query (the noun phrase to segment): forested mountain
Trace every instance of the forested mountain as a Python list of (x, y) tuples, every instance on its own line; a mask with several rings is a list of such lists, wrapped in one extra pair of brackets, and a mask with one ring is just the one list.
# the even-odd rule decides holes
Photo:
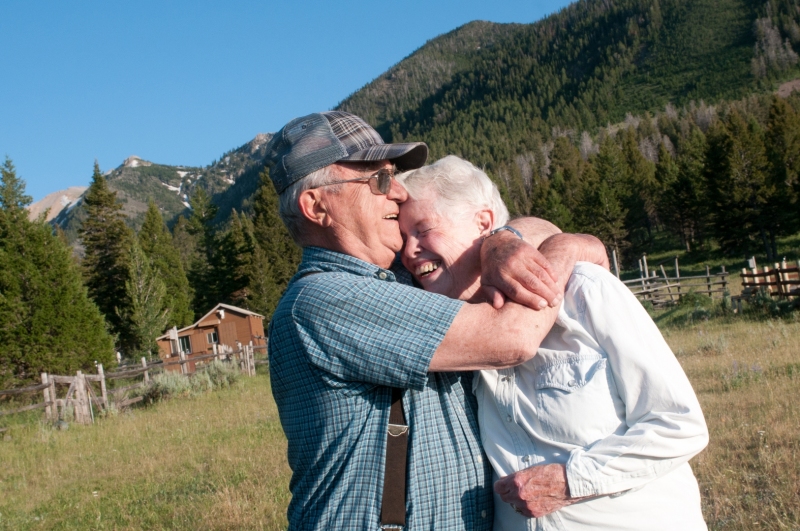
[[(134, 156), (129, 157), (119, 166), (105, 175), (110, 189), (116, 193), (123, 206), (123, 212), (131, 227), (138, 230), (142, 225), (150, 200), (154, 201), (168, 224), (172, 225), (178, 216), (189, 208), (189, 199), (197, 189), (201, 188), (222, 206), (223, 215), (228, 216), (232, 207), (238, 207), (243, 199), (254, 193), (258, 180), (258, 174), (263, 167), (264, 149), (271, 135), (259, 134), (253, 140), (242, 146), (224, 153), (219, 159), (204, 167), (172, 166), (153, 163)], [(54, 223), (62, 229), (70, 242), (75, 241), (80, 227), (86, 218), (86, 212), (81, 198), (70, 205), (55, 218)], [(233, 193), (225, 193), (231, 188)]]
[(702, 100), (738, 99), (755, 91), (768, 89), (774, 79), (793, 70), (797, 57), (790, 47), (800, 43), (797, 1), (746, 0), (582, 0), (537, 23), (524, 25), (471, 24), (435, 39), (340, 104), (339, 108), (367, 116), (388, 141), (423, 140), (430, 145), (432, 158), (454, 152), (490, 169), (534, 148), (533, 137), (548, 138), (563, 130), (596, 132), (596, 127), (624, 120), (625, 114), (661, 110), (668, 103), (678, 106)]
[[(642, 252), (649, 252), (658, 233), (689, 251), (714, 249), (739, 258), (755, 252), (777, 260), (777, 238), (797, 231), (800, 218), (800, 93), (773, 95), (780, 82), (800, 77), (796, 48), (800, 49), (800, 0), (582, 0), (533, 25), (474, 22), (434, 39), (338, 105), (369, 120), (389, 142), (423, 140), (431, 147), (430, 162), (452, 152), (482, 167), (496, 181), (512, 213), (545, 217), (566, 230), (594, 233), (629, 267)], [(180, 326), (222, 301), (270, 315), (300, 256), (277, 216), (278, 199), (264, 167), (265, 145), (271, 135), (261, 135), (203, 168), (165, 166), (133, 158), (107, 175), (108, 205), (119, 200), (128, 225), (139, 231), (149, 206), (146, 227), (118, 261), (126, 265), (117, 284), (119, 307), (104, 311), (108, 320), (137, 322), (138, 331), (155, 327), (151, 314)], [(80, 203), (55, 219), (69, 238), (76, 238), (88, 212)], [(146, 312), (130, 310), (141, 297), (134, 287), (147, 284), (163, 301)], [(84, 260), (86, 278), (104, 278), (108, 269)], [(128, 338), (133, 351), (149, 348), (136, 338)], [(298, 115), (322, 109), (297, 109)]]

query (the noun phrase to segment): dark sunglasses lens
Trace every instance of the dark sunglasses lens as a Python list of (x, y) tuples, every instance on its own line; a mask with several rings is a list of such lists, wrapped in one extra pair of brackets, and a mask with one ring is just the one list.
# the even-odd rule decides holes
[(393, 175), (390, 171), (386, 170), (380, 170), (377, 175), (377, 184), (379, 192), (384, 195), (388, 194), (391, 188), (391, 183)]

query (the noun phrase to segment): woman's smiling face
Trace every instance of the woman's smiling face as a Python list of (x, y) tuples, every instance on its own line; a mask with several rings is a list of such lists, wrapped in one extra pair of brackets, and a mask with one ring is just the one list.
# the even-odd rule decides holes
[(480, 245), (482, 238), (492, 227), (492, 213), (486, 209), (471, 215), (450, 216), (436, 208), (436, 198), (433, 189), (425, 197), (414, 199), (410, 198), (400, 206), (400, 227), (404, 240), (404, 246), (401, 256), (402, 262), (426, 290), (467, 301), (475, 296), (480, 288)]

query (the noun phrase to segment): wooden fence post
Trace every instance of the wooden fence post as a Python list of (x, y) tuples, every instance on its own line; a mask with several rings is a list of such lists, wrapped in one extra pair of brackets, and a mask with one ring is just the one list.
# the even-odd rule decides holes
[(725, 291), (727, 291), (727, 283), (728, 285), (727, 278), (727, 274), (725, 265), (721, 265), (721, 272), (723, 295), (722, 293), (723, 300), (725, 296)]
[(150, 379), (149, 376), (149, 372), (147, 368), (147, 362), (145, 357), (141, 357), (141, 364), (142, 366), (145, 370), (143, 374), (144, 374), (144, 380), (143, 380), (145, 384), (149, 383)]
[(57, 398), (54, 379), (52, 375), (48, 375), (49, 391), (50, 396), (53, 404), (53, 408), (52, 411), (54, 415), (53, 419), (54, 421), (59, 419), (58, 406), (57, 402)]
[(88, 406), (88, 399), (85, 380), (81, 371), (77, 371), (75, 382), (75, 397), (73, 401), (75, 417), (75, 421), (80, 424), (87, 424), (91, 423), (91, 415)]
[(672, 302), (674, 302), (675, 299), (673, 295), (670, 283), (664, 269), (663, 265), (660, 265), (661, 272), (665, 281), (668, 293)]
[(101, 397), (104, 409), (108, 411), (109, 406), (107, 390), (103, 365), (99, 363), (97, 367), (100, 378)]
[(50, 391), (48, 378), (48, 374), (43, 372), (41, 375), (42, 385), (49, 385), (43, 389), (44, 402), (46, 403), (45, 412), (47, 420), (52, 421), (54, 420), (53, 411), (51, 403), (54, 405), (54, 400), (51, 399), (50, 395)]
[(709, 298), (713, 297), (712, 296), (712, 289), (710, 272), (710, 268), (707, 264), (706, 267), (706, 276), (707, 290)]
[(785, 278), (780, 263), (775, 263), (775, 277), (777, 286), (777, 292), (779, 296), (783, 296), (784, 294), (783, 284), (784, 278), (788, 279), (788, 274)]
[(186, 355), (182, 350), (180, 353), (180, 368), (181, 374), (182, 374), (186, 375), (187, 373), (188, 367), (187, 369), (185, 361), (186, 359)]

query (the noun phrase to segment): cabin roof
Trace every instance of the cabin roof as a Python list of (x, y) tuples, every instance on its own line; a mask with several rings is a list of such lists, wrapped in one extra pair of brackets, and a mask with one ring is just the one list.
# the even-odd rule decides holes
[[(178, 334), (195, 328), (210, 316), (218, 311), (222, 309), (247, 316), (251, 316), (263, 319), (264, 316), (248, 310), (234, 306), (222, 303), (218, 303), (218, 304), (193, 324), (177, 330)], [(156, 338), (157, 341), (169, 338), (169, 330), (168, 332)]]

